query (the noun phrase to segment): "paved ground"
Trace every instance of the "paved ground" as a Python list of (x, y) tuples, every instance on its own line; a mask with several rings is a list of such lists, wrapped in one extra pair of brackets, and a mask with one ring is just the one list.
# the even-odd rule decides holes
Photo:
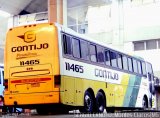
[(14, 114), (11, 115), (9, 114), (1, 116), (3, 118), (160, 118), (160, 112), (126, 112), (122, 113), (111, 113), (95, 114), (74, 114), (76, 113), (65, 114), (61, 115), (63, 114), (57, 115), (45, 115), (29, 114), (22, 114), (18, 115)]

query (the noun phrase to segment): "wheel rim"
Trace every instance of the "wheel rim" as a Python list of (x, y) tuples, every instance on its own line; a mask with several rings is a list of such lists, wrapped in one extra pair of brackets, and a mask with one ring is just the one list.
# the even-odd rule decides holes
[(91, 99), (89, 95), (86, 95), (85, 98), (85, 107), (87, 111), (90, 111), (91, 105), (92, 104)]

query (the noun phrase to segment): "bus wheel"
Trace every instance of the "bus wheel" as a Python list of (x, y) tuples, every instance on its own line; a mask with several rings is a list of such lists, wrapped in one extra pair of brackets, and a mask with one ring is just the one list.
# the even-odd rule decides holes
[(144, 95), (143, 99), (142, 104), (143, 109), (146, 110), (144, 109), (148, 108), (148, 104), (147, 99)]
[(105, 106), (105, 98), (103, 94), (101, 93), (103, 92), (98, 92), (96, 98), (96, 103), (97, 107), (96, 105), (97, 109), (97, 112), (102, 113), (104, 112)]
[(86, 91), (84, 97), (84, 112), (93, 113), (95, 109), (95, 105), (94, 102), (95, 104), (95, 99), (93, 95), (88, 91)]

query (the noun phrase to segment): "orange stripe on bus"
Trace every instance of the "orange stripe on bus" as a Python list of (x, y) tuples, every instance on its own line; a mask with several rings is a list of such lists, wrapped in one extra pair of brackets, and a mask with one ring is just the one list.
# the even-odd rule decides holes
[(37, 82), (48, 81), (52, 79), (50, 78), (34, 78), (32, 79), (28, 79), (18, 80), (14, 80), (10, 82), (12, 83), (28, 83)]

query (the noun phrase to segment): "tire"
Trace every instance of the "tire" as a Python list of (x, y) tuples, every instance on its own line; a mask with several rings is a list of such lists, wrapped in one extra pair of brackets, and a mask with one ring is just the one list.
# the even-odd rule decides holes
[(106, 105), (105, 102), (105, 98), (103, 94), (101, 93), (103, 92), (98, 92), (96, 98), (96, 106), (97, 112), (102, 113), (103, 113)]
[(146, 97), (143, 97), (142, 104), (143, 109), (146, 110), (148, 108), (148, 104), (147, 99)]
[(95, 98), (94, 97), (90, 92), (86, 91), (84, 97), (84, 106), (83, 110), (79, 110), (84, 112), (87, 113), (93, 113), (95, 110)]

